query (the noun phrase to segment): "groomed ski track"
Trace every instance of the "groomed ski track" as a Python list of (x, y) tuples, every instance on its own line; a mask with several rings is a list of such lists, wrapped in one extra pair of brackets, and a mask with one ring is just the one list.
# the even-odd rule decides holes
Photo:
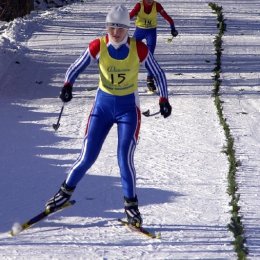
[[(1, 119), (1, 147), (0, 166), (2, 182), (0, 208), (0, 259), (217, 259), (237, 259), (232, 245), (233, 235), (226, 226), (230, 223), (230, 198), (227, 192), (228, 159), (222, 151), (226, 143), (223, 129), (220, 124), (212, 94), (213, 85), (212, 76), (215, 61), (213, 40), (217, 32), (216, 17), (206, 1), (162, 1), (164, 8), (173, 18), (180, 35), (170, 43), (166, 42), (170, 35), (169, 26), (159, 18), (158, 40), (155, 56), (166, 72), (173, 111), (169, 120), (158, 115), (148, 118), (142, 117), (141, 133), (135, 159), (140, 210), (143, 215), (145, 227), (161, 233), (163, 238), (152, 240), (129, 231), (117, 223), (117, 218), (123, 217), (123, 201), (116, 156), (117, 133), (114, 127), (110, 133), (97, 161), (77, 187), (73, 197), (77, 202), (74, 206), (54, 216), (14, 238), (9, 237), (7, 233), (15, 221), (22, 222), (42, 210), (46, 200), (55, 193), (66, 176), (66, 171), (79, 154), (87, 120), (94, 98), (98, 77), (96, 66), (90, 67), (77, 81), (74, 87), (74, 99), (65, 107), (58, 132), (54, 132), (52, 124), (56, 122), (61, 106), (58, 96), (67, 67), (83, 52), (90, 40), (103, 35), (105, 15), (111, 6), (121, 2), (116, 0), (107, 2), (98, 0), (70, 5), (62, 8), (36, 13), (12, 23), (5, 33), (5, 52), (1, 53), (0, 69)], [(239, 159), (243, 166), (239, 168), (238, 175), (244, 224), (252, 259), (260, 256), (259, 231), (257, 224), (259, 217), (259, 188), (257, 184), (259, 177), (259, 115), (259, 70), (255, 66), (259, 52), (260, 32), (256, 28), (251, 35), (245, 27), (241, 37), (241, 25), (247, 26), (251, 21), (244, 17), (259, 6), (255, 1), (217, 1), (224, 9), (228, 28), (233, 28), (225, 34), (223, 62), (223, 90), (224, 109), (234, 137)], [(158, 97), (144, 94), (146, 71), (142, 69), (140, 76), (140, 97), (142, 110), (158, 111)], [(236, 49), (231, 47), (239, 42), (248, 44), (247, 58), (254, 57), (255, 63), (246, 63), (248, 71), (237, 70), (244, 47)], [(125, 4), (130, 10), (136, 2), (127, 0)], [(254, 18), (259, 20), (259, 15)]]

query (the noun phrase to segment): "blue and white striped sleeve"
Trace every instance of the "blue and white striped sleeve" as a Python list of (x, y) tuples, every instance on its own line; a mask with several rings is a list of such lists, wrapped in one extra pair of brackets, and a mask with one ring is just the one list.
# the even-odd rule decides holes
[(79, 74), (83, 72), (90, 64), (92, 60), (92, 58), (88, 48), (75, 62), (71, 64), (67, 71), (65, 75), (65, 83), (69, 83), (72, 85), (73, 85)]
[(167, 98), (168, 100), (168, 93), (167, 82), (165, 74), (163, 70), (153, 56), (149, 50), (148, 55), (145, 60), (145, 66), (148, 71), (154, 75), (160, 93), (160, 97)]

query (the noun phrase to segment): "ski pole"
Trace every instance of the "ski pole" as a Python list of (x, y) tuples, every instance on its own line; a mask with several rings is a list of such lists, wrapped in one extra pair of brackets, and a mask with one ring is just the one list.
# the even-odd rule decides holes
[(53, 127), (55, 131), (59, 128), (60, 125), (59, 121), (60, 123), (61, 116), (63, 112), (64, 106), (64, 101), (63, 104), (61, 108), (61, 111), (60, 111), (58, 119), (56, 124), (53, 124)]
[(146, 111), (142, 112), (143, 115), (147, 117), (158, 115), (160, 112), (160, 111), (155, 112), (151, 114), (149, 109)]

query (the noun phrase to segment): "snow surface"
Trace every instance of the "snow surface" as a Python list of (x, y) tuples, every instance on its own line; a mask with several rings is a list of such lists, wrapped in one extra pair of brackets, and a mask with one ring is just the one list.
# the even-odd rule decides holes
[[(135, 157), (140, 210), (144, 219), (144, 226), (162, 235), (161, 239), (152, 240), (133, 233), (118, 224), (116, 219), (123, 216), (123, 200), (116, 157), (117, 129), (112, 129), (97, 161), (80, 183), (72, 197), (78, 202), (72, 207), (56, 214), (32, 228), (13, 238), (8, 235), (13, 223), (25, 221), (41, 211), (45, 202), (55, 193), (66, 176), (66, 172), (79, 154), (88, 115), (93, 103), (98, 76), (97, 68), (93, 66), (80, 76), (74, 87), (74, 99), (65, 107), (59, 130), (55, 132), (51, 126), (57, 119), (61, 106), (58, 96), (67, 67), (83, 52), (90, 40), (104, 33), (104, 18), (111, 6), (121, 1), (114, 0), (109, 1), (93, 0), (66, 6), (61, 8), (34, 12), (26, 17), (9, 23), (0, 36), (0, 137), (1, 154), (0, 159), (1, 185), (0, 216), (0, 259), (105, 259), (237, 259), (232, 243), (234, 239), (227, 226), (230, 222), (230, 198), (227, 192), (228, 159), (222, 151), (226, 143), (223, 129), (219, 122), (212, 92), (213, 87), (212, 74), (215, 59), (213, 40), (218, 31), (216, 27), (216, 18), (206, 0), (180, 1), (163, 0), (163, 7), (174, 19), (180, 34), (172, 43), (167, 43), (170, 33), (169, 26), (159, 18), (158, 41), (155, 56), (166, 72), (173, 111), (170, 118), (165, 119), (157, 115), (149, 118), (143, 117), (140, 138)], [(215, 2), (222, 6), (227, 25), (227, 31), (224, 36), (221, 91), (225, 116), (235, 140), (236, 155), (241, 164), (236, 175), (239, 184), (240, 202), (250, 259), (260, 259), (260, 207), (259, 203), (260, 155), (260, 83), (260, 18), (258, 1), (222, 1)], [(142, 110), (158, 111), (158, 97), (146, 95), (144, 91), (146, 73), (143, 68), (140, 75), (140, 94)], [(130, 10), (135, 3), (129, 0), (124, 3)]]

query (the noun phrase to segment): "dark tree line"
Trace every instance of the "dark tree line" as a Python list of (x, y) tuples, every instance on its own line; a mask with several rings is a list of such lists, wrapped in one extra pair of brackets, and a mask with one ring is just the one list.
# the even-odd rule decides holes
[(9, 22), (15, 18), (24, 16), (25, 15), (30, 13), (34, 8), (34, 0), (0, 0), (0, 20)]

